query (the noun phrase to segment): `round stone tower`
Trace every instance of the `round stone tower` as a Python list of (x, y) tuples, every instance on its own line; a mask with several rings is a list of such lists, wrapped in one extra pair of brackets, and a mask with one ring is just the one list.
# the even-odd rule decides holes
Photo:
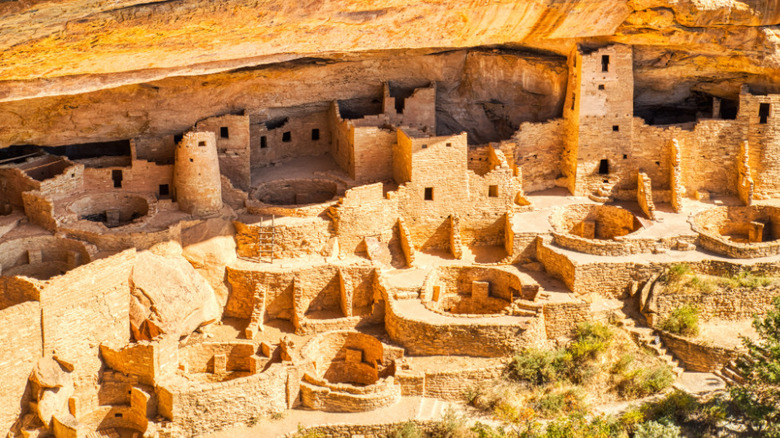
[(174, 170), (174, 196), (181, 210), (194, 215), (205, 215), (219, 211), (222, 207), (221, 180), (215, 134), (211, 132), (188, 132), (176, 147)]

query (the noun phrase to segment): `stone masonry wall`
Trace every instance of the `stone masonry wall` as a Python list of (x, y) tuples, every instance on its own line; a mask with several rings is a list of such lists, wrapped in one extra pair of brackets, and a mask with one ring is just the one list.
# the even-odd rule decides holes
[(0, 376), (0, 428), (0, 434), (6, 433), (22, 412), (22, 406), (26, 407), (29, 396), (26, 391), (29, 376), (35, 364), (42, 354), (41, 312), (39, 302), (29, 301), (0, 310), (0, 368), (2, 372)]
[(129, 316), (130, 294), (129, 281), (130, 273), (135, 257), (135, 250), (131, 249), (74, 269), (64, 275), (51, 279), (41, 292), (41, 301), (44, 341), (44, 354), (56, 354), (76, 366), (77, 384), (95, 380), (102, 364), (98, 354), (98, 348), (101, 341), (124, 346), (130, 339), (130, 323)]

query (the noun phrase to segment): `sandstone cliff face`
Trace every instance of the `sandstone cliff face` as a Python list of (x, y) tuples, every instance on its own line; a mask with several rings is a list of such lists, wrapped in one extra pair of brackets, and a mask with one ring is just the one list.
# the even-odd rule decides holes
[[(173, 133), (206, 116), (248, 108), (261, 121), (275, 107), (319, 108), (332, 99), (366, 98), (377, 94), (378, 81), (442, 82), (440, 117), (446, 131), (467, 130), (476, 143), (503, 137), (519, 122), (559, 116), (565, 85), (565, 57), (576, 43), (626, 43), (634, 46), (636, 97), (638, 107), (682, 102), (697, 91), (733, 99), (744, 82), (757, 91), (780, 91), (779, 34), (780, 8), (774, 0), (586, 0), (482, 1), (429, 0), (410, 3), (397, 0), (288, 1), (284, 0), (170, 0), (161, 2), (80, 0), (13, 0), (0, 3), (0, 146), (28, 143), (54, 145)], [(454, 48), (495, 46), (536, 51), (534, 56), (490, 57), (485, 50), (450, 52)], [(465, 97), (484, 99), (479, 108), (461, 108)]]

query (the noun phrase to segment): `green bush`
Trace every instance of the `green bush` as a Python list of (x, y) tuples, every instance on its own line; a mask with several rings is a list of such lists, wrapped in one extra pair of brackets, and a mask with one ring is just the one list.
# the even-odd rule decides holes
[(408, 421), (394, 431), (392, 437), (395, 438), (424, 438), (424, 434), (419, 428), (416, 423), (412, 421)]
[(730, 277), (724, 277), (722, 280), (722, 284), (734, 288), (748, 288), (753, 289), (759, 287), (769, 286), (773, 281), (771, 278), (761, 275), (754, 274), (748, 271), (742, 271), (735, 275)]
[(606, 349), (613, 336), (612, 328), (600, 322), (583, 322), (578, 325), (575, 334), (575, 339), (568, 348), (574, 361), (593, 358)]
[(679, 426), (671, 424), (666, 424), (653, 421), (650, 421), (638, 426), (633, 438), (678, 438), (682, 437)]
[(693, 396), (685, 392), (679, 390), (675, 390), (660, 400), (643, 405), (641, 409), (644, 417), (650, 420), (660, 420), (664, 419), (679, 422), (685, 421), (690, 415), (699, 408), (699, 401)]
[(572, 389), (561, 391), (555, 391), (549, 392), (543, 395), (534, 403), (534, 407), (542, 416), (551, 417), (562, 413), (567, 414), (584, 411), (583, 398), (579, 392)]
[(682, 263), (678, 264), (674, 264), (662, 275), (661, 279), (664, 283), (669, 284), (673, 284), (678, 283), (687, 275), (691, 273), (690, 265), (686, 263)]
[(527, 349), (514, 356), (509, 368), (509, 374), (510, 378), (520, 381), (525, 381), (537, 385), (541, 385), (557, 381), (560, 376), (562, 356), (561, 352), (557, 350), (553, 351), (548, 351), (537, 349)]
[(617, 386), (618, 393), (625, 398), (631, 398), (642, 397), (660, 392), (670, 386), (674, 381), (674, 376), (669, 367), (665, 365), (653, 368), (638, 368), (624, 374), (622, 379)]
[(699, 332), (699, 317), (700, 311), (695, 307), (686, 304), (673, 310), (669, 316), (660, 323), (659, 327), (663, 330), (672, 333), (687, 336), (696, 336)]
[(467, 426), (465, 418), (456, 414), (449, 408), (445, 413), (443, 418), (434, 426), (430, 434), (433, 438), (469, 438), (474, 436)]

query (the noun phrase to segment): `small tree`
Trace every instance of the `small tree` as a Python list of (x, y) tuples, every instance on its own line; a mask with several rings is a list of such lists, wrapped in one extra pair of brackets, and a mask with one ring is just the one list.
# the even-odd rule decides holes
[(760, 339), (756, 341), (746, 338), (741, 339), (747, 350), (746, 354), (737, 360), (737, 367), (744, 378), (744, 382), (731, 388), (730, 393), (736, 415), (750, 431), (766, 437), (780, 437), (780, 297), (776, 297), (773, 301), (773, 307), (764, 318), (754, 317), (753, 325)]

